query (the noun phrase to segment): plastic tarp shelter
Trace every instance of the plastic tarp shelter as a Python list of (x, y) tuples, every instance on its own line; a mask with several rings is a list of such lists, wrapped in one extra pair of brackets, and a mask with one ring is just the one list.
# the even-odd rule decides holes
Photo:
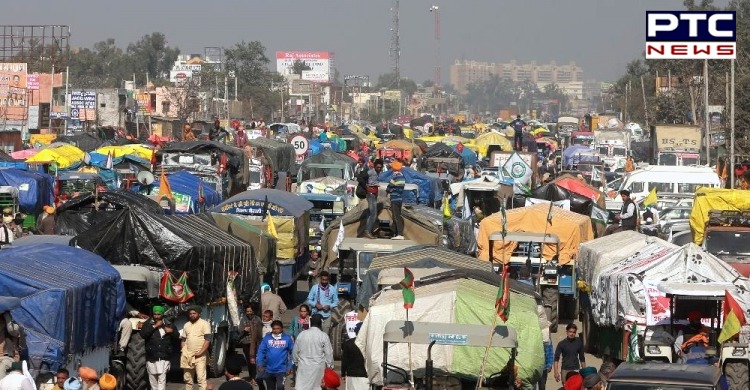
[[(221, 202), (221, 194), (216, 192), (212, 186), (203, 182), (201, 178), (186, 171), (179, 171), (167, 175), (167, 180), (173, 193), (177, 193), (190, 196), (191, 201), (189, 214), (195, 214), (206, 208), (212, 208)], [(204, 184), (202, 189), (204, 200), (202, 203), (199, 199), (199, 188), (202, 182)], [(152, 194), (157, 194), (159, 189), (159, 181), (154, 182), (155, 187), (152, 190)]]
[(31, 366), (35, 370), (42, 368), (53, 371), (67, 364), (68, 355), (89, 351), (94, 348), (107, 347), (115, 341), (119, 323), (125, 311), (125, 293), (123, 283), (118, 272), (101, 257), (85, 250), (57, 244), (38, 244), (14, 248), (7, 248), (0, 251), (0, 296), (16, 297), (21, 300), (20, 305), (11, 310), (11, 317), (23, 327)]
[(445, 158), (456, 158), (463, 159), (462, 155), (458, 153), (455, 149), (450, 146), (446, 144), (441, 142), (437, 142), (427, 148), (422, 156), (423, 159), (434, 157)]
[(212, 211), (222, 213), (252, 215), (264, 217), (267, 210), (273, 216), (290, 216), (298, 218), (312, 208), (313, 204), (301, 197), (289, 192), (273, 189), (264, 188), (260, 189), (245, 191), (230, 198), (215, 207)]
[(30, 158), (25, 161), (28, 163), (56, 163), (59, 170), (60, 169), (65, 169), (80, 163), (84, 157), (84, 153), (81, 149), (66, 143), (56, 142), (44, 147), (40, 151)]
[(17, 160), (8, 154), (2, 151), (0, 151), (0, 162), (16, 162)]
[[(408, 267), (415, 275), (415, 281), (422, 277), (441, 272), (460, 269), (470, 269), (488, 272), (492, 272), (492, 267), (486, 262), (479, 260), (474, 257), (458, 253), (452, 250), (435, 246), (418, 245), (407, 249), (373, 258), (361, 283), (357, 290), (357, 302), (365, 308), (369, 307), (370, 298), (379, 290), (379, 286), (386, 284), (390, 285), (399, 283), (403, 277), (403, 267)], [(396, 271), (398, 280), (393, 280), (385, 275), (391, 269)]]
[(192, 141), (173, 142), (165, 145), (160, 149), (156, 151), (156, 155), (157, 161), (161, 161), (163, 153), (184, 153), (202, 155), (216, 155), (217, 161), (222, 155), (226, 154), (227, 158), (227, 165), (230, 181), (229, 189), (230, 193), (238, 193), (238, 189), (243, 190), (247, 188), (249, 179), (249, 160), (242, 149), (230, 146), (215, 141), (196, 140)]
[[(576, 258), (579, 244), (593, 239), (594, 236), (590, 218), (570, 211), (540, 203), (506, 211), (506, 228), (508, 232), (520, 232), (547, 233), (557, 235), (560, 240), (559, 264), (566, 265)], [(502, 213), (498, 212), (483, 219), (480, 223), (477, 239), (478, 250), (477, 257), (486, 261), (490, 261), (489, 244), (489, 237), (493, 233), (502, 231)], [(493, 248), (493, 260), (499, 263), (508, 262), (517, 243), (496, 241)], [(556, 253), (554, 244), (543, 244), (542, 252), (545, 259), (551, 259)], [(552, 213), (552, 222), (548, 223), (547, 219), (550, 209)]]
[(16, 151), (10, 153), (10, 155), (13, 159), (20, 160), (25, 160), (32, 157), (37, 154), (40, 150), (41, 149), (25, 149)]
[(600, 162), (594, 159), (594, 155), (595, 151), (587, 146), (583, 145), (574, 145), (564, 149), (563, 154), (563, 165), (566, 166), (582, 163), (589, 162)]
[(114, 265), (124, 265), (135, 264), (171, 270), (175, 276), (186, 271), (188, 275), (188, 285), (195, 294), (194, 301), (199, 304), (209, 303), (226, 296), (227, 276), (230, 271), (239, 272), (234, 285), (238, 295), (246, 297), (251, 301), (259, 298), (260, 281), (253, 255), (252, 246), (195, 215), (169, 216), (148, 214), (141, 208), (125, 208), (110, 214), (108, 218), (97, 221), (87, 230), (79, 234), (71, 241), (71, 245), (75, 245), (98, 254)]
[(568, 190), (591, 199), (602, 207), (606, 205), (604, 202), (606, 198), (605, 194), (594, 187), (569, 174), (564, 174), (553, 181), (552, 183)]
[(333, 164), (341, 166), (348, 166), (352, 171), (357, 162), (357, 161), (348, 156), (329, 149), (325, 149), (318, 154), (307, 158), (300, 166), (302, 177), (307, 178), (316, 178), (328, 176), (335, 176), (340, 177), (344, 175), (339, 172), (343, 169), (339, 168), (327, 168), (311, 167), (311, 164)]
[(709, 212), (712, 210), (722, 210), (739, 211), (750, 210), (750, 191), (742, 190), (722, 189), (705, 187), (701, 187), (696, 190), (692, 210), (690, 216), (690, 227), (693, 233), (694, 242), (699, 245), (703, 243), (705, 228), (709, 218)]
[(95, 150), (97, 153), (105, 155), (111, 154), (113, 158), (116, 157), (120, 157), (132, 155), (144, 160), (151, 161), (154, 153), (153, 149), (141, 144), (130, 144), (128, 145), (113, 146), (113, 145), (101, 147)]
[[(494, 307), (498, 286), (473, 279), (456, 279), (415, 287), (416, 300), (413, 308), (409, 310), (409, 320), (419, 322), (490, 325), (497, 314)], [(513, 308), (507, 322), (502, 324), (516, 329), (518, 342), (516, 361), (518, 376), (522, 381), (524, 389), (529, 389), (540, 379), (544, 363), (544, 354), (535, 298), (511, 291), (510, 301)], [(403, 298), (400, 290), (386, 290), (381, 293), (371, 306), (356, 341), (364, 356), (369, 380), (376, 385), (382, 385), (383, 336), (387, 322), (395, 320), (406, 320), (406, 312), (403, 307)], [(431, 351), (435, 370), (439, 370), (463, 377), (477, 378), (485, 347), (435, 345)], [(504, 369), (509, 362), (511, 350), (503, 348), (490, 348), (486, 371), (487, 377)], [(405, 343), (390, 345), (388, 349), (388, 363), (408, 370), (409, 364), (408, 345)], [(418, 375), (423, 372), (427, 354), (427, 345), (412, 345), (412, 366)]]
[[(143, 195), (133, 192), (119, 189), (111, 191), (101, 192), (97, 195), (93, 193), (85, 193), (71, 199), (57, 208), (55, 221), (58, 234), (77, 235), (87, 230), (99, 220), (107, 220), (115, 213), (119, 213), (122, 209), (135, 208), (142, 209), (144, 213), (155, 215), (164, 215), (164, 209), (155, 201)], [(95, 208), (96, 203), (100, 204), (99, 209)]]
[(248, 141), (248, 145), (261, 151), (266, 160), (264, 163), (270, 165), (274, 172), (285, 171), (292, 171), (296, 161), (296, 154), (293, 146), (290, 144), (277, 141), (267, 138), (260, 137)]
[(660, 307), (655, 308), (651, 300), (658, 299), (647, 292), (648, 285), (654, 289), (658, 283), (666, 282), (675, 283), (693, 283), (700, 284), (717, 282), (742, 283), (745, 289), (748, 281), (741, 281), (739, 273), (729, 265), (692, 243), (676, 248), (663, 242), (653, 241), (629, 256), (600, 268), (600, 272), (592, 277), (599, 280), (595, 289), (592, 285), (591, 295), (593, 319), (598, 326), (620, 326), (627, 321), (645, 325), (647, 321), (647, 305), (651, 305), (653, 316), (669, 319), (669, 308), (660, 303)]
[(421, 148), (417, 145), (408, 140), (400, 139), (395, 139), (387, 142), (380, 146), (379, 148), (394, 149), (399, 149), (404, 150), (411, 151), (412, 158), (417, 158), (421, 156), (422, 152)]
[(461, 156), (465, 165), (469, 165), (474, 166), (476, 165), (478, 160), (475, 152), (471, 148), (464, 144), (464, 146), (461, 152), (458, 151), (458, 145), (452, 145), (452, 149)]
[(513, 146), (511, 141), (501, 133), (494, 131), (490, 131), (480, 135), (473, 140), (473, 144), (477, 146), (478, 151), (481, 156), (487, 157), (487, 150), (490, 145), (499, 145), (502, 151), (509, 151), (513, 150)]
[(272, 275), (275, 271), (276, 249), (276, 239), (265, 230), (242, 219), (241, 217), (229, 214), (213, 213), (203, 213), (198, 216), (214, 224), (226, 232), (250, 244), (253, 248), (253, 253), (259, 268), (265, 270), (265, 274)]
[(17, 169), (10, 168), (8, 169), (0, 169), (0, 186), (11, 186), (19, 189), (19, 207), (24, 213), (31, 214), (39, 213), (45, 205), (49, 205), (54, 203), (54, 178), (47, 174)]
[(80, 149), (85, 152), (89, 152), (93, 151), (102, 146), (105, 142), (105, 140), (90, 134), (84, 133), (70, 136), (66, 136), (58, 137), (56, 141), (70, 144)]
[[(418, 188), (418, 194), (416, 198), (413, 192), (409, 191), (404, 191), (403, 196), (403, 204), (414, 204), (431, 205), (435, 202), (441, 200), (442, 193), (439, 179), (431, 177), (408, 167), (403, 167), (401, 171), (404, 177), (406, 184), (415, 184)], [(379, 182), (384, 183), (389, 183), (394, 171), (391, 170), (381, 172), (378, 178)]]

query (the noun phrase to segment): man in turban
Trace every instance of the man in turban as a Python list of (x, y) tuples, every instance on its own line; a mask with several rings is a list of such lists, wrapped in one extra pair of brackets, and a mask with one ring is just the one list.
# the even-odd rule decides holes
[(152, 390), (166, 390), (166, 378), (170, 368), (170, 358), (172, 354), (173, 346), (173, 341), (177, 339), (178, 334), (175, 330), (174, 325), (164, 317), (165, 307), (156, 305), (152, 309), (152, 317), (143, 324), (140, 334), (145, 341), (146, 347), (147, 373), (148, 371), (150, 385)]

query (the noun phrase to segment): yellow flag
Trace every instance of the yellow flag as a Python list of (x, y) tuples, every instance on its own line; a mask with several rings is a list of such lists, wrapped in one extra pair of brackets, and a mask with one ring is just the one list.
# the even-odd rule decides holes
[(268, 215), (267, 230), (270, 235), (278, 239), (278, 234), (275, 226), (275, 222), (269, 211)]
[(443, 202), (442, 209), (443, 215), (445, 219), (449, 219), (452, 217), (450, 205), (450, 201), (448, 197), (449, 196), (444, 196), (443, 199), (442, 204)]
[(653, 204), (657, 203), (658, 200), (657, 195), (656, 188), (654, 187), (647, 196), (644, 200), (643, 205), (647, 207)]
[(162, 168), (159, 187), (158, 198), (159, 202), (160, 201), (166, 198), (173, 202), (174, 202), (174, 197), (171, 191), (171, 187), (166, 177), (164, 170)]

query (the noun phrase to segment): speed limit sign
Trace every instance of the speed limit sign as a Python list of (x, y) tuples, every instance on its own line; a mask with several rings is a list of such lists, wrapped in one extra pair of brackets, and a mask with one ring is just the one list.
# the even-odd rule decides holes
[(297, 135), (291, 139), (291, 143), (294, 149), (297, 156), (301, 156), (307, 154), (309, 147), (309, 141), (305, 137), (301, 135)]

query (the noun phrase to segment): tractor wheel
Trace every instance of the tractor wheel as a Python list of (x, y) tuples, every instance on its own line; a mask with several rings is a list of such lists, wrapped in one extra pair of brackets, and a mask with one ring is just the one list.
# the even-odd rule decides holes
[(353, 310), (352, 304), (349, 300), (341, 299), (337, 307), (332, 310), (330, 318), (331, 322), (331, 330), (335, 324), (343, 323), (345, 327), (345, 314)]
[(559, 293), (557, 288), (548, 288), (542, 288), (542, 296), (543, 304), (548, 311), (548, 319), (550, 322), (550, 332), (557, 333), (559, 320), (558, 315)]
[(125, 368), (125, 384), (124, 388), (128, 390), (149, 390), (149, 383), (146, 365), (146, 345), (145, 341), (139, 332), (134, 331), (131, 335), (127, 349)]
[(342, 349), (343, 337), (344, 329), (346, 325), (345, 323), (340, 323), (330, 329), (330, 339), (333, 352), (333, 356), (334, 360), (340, 361), (342, 357)]
[(726, 362), (724, 369), (724, 373), (728, 382), (730, 390), (750, 389), (748, 366), (747, 362), (742, 361)]
[(209, 349), (208, 370), (208, 375), (211, 377), (218, 377), (224, 374), (225, 365), (228, 348), (228, 336), (226, 328), (220, 328), (214, 335)]

